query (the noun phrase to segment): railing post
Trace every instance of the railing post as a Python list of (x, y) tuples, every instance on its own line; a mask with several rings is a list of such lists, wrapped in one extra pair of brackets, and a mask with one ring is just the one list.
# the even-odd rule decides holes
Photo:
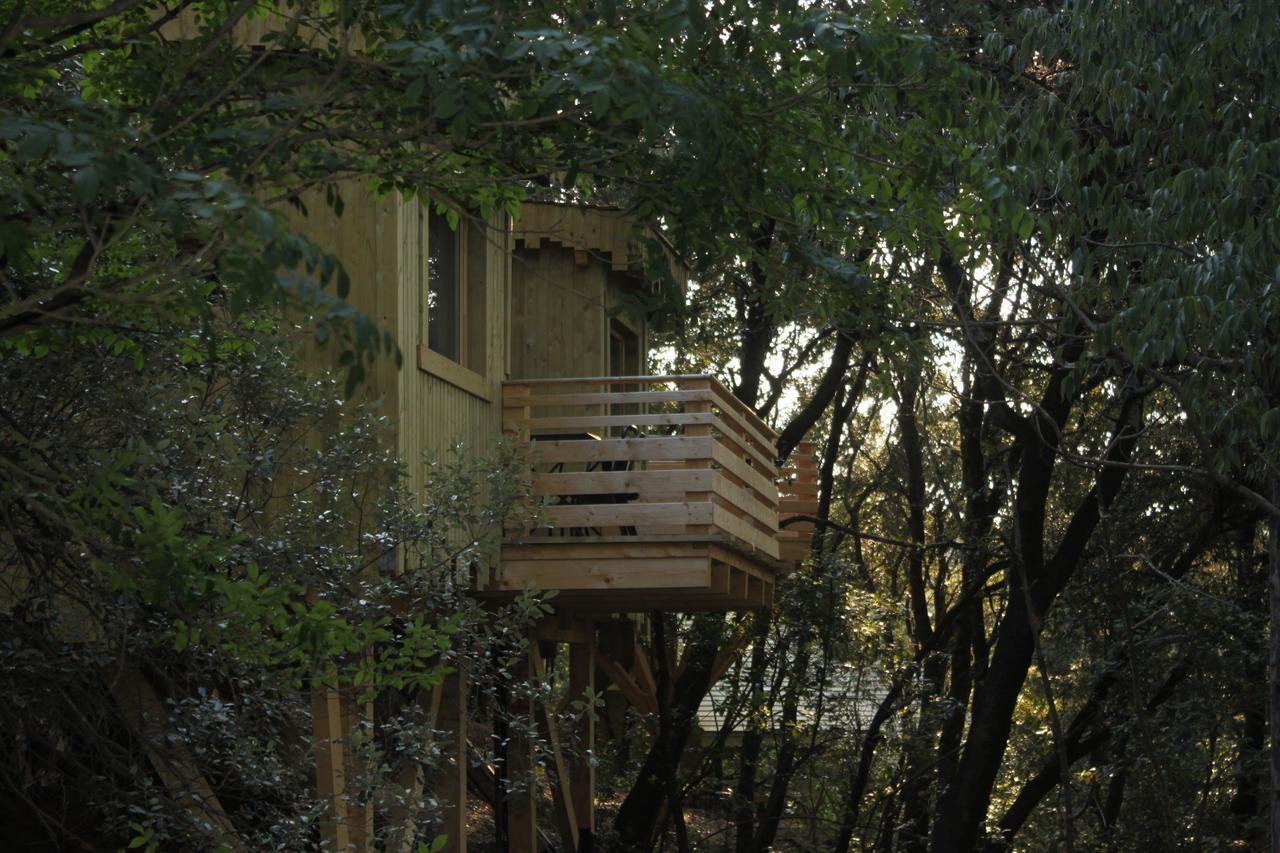
[(504, 383), (502, 387), (502, 426), (504, 433), (513, 434), (520, 434), (524, 424), (531, 416), (531, 406), (522, 404), (508, 405), (509, 402), (520, 398), (528, 399), (531, 394), (531, 386), (520, 384)]
[[(676, 381), (676, 385), (679, 390), (711, 390), (711, 381), (706, 379)], [(712, 413), (712, 404), (708, 401), (692, 401), (683, 403), (683, 412), (688, 413)], [(710, 437), (712, 433), (711, 425), (687, 425), (684, 431), (686, 437)], [(687, 504), (713, 502), (713, 492), (686, 492), (684, 499)], [(710, 469), (712, 464), (709, 454), (707, 458), (694, 458), (686, 460), (685, 465), (686, 469)], [(694, 535), (709, 535), (713, 529), (711, 525), (700, 525), (687, 524), (686, 528), (687, 532)]]

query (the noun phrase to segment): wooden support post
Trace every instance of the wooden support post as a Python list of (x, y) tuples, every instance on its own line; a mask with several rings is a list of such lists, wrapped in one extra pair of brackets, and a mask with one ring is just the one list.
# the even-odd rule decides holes
[(209, 780), (199, 768), (196, 757), (183, 741), (167, 737), (171, 732), (167, 709), (142, 672), (132, 666), (123, 666), (102, 673), (108, 688), (120, 708), (124, 722), (139, 740), (153, 768), (171, 796), (207, 835), (211, 846), (239, 853), (246, 850)]
[[(509, 736), (506, 748), (506, 779), (508, 787), (501, 795), (505, 797), (508, 853), (538, 853), (535, 764), (534, 748), (535, 714), (533, 696), (524, 686), (517, 687), (518, 696), (511, 696), (508, 700), (506, 712), (509, 723)], [(518, 684), (527, 680), (531, 674), (530, 660), (527, 656), (517, 670), (514, 681)], [(531, 647), (537, 641), (530, 638)]]
[(346, 815), (346, 800), (347, 770), (344, 743), (347, 735), (343, 728), (341, 697), (336, 686), (317, 682), (311, 687), (313, 742), (316, 756), (315, 765), (315, 782), (317, 798), (324, 804), (325, 811), (319, 825), (321, 849), (345, 851), (350, 849), (352, 838)]
[[(595, 773), (592, 761), (594, 750), (596, 709), (592, 708), (582, 718), (576, 727), (574, 749), (568, 759), (570, 784), (578, 831), (578, 853), (591, 853), (594, 846), (595, 823), (594, 816)], [(569, 697), (573, 702), (595, 694), (595, 636), (591, 625), (587, 625), (586, 642), (569, 644)]]
[(448, 760), (435, 787), (437, 796), (445, 805), (442, 832), (448, 837), (443, 850), (447, 853), (465, 853), (467, 846), (467, 781), (468, 761), (467, 748), (468, 686), (466, 668), (459, 663), (459, 669), (446, 677), (441, 687), (439, 709), (434, 715), (433, 728), (442, 732), (444, 751)]
[[(561, 744), (555, 718), (548, 712), (545, 703), (537, 702), (535, 708), (539, 732), (545, 737), (549, 750), (550, 768), (554, 810), (563, 853), (578, 853), (578, 820), (575, 812), (571, 774)], [(538, 642), (531, 644), (531, 656), (532, 670), (539, 683), (547, 678), (547, 670)]]
[(342, 714), (343, 745), (348, 769), (347, 780), (347, 790), (343, 798), (346, 808), (346, 819), (350, 827), (351, 850), (360, 852), (373, 850), (374, 811), (372, 799), (360, 796), (354, 785), (369, 776), (365, 755), (358, 747), (355, 737), (359, 730), (361, 712), (366, 719), (372, 719), (373, 710), (371, 701), (363, 703), (358, 702), (360, 688), (347, 686), (339, 690)]
[(532, 410), (530, 406), (521, 404), (513, 405), (506, 405), (506, 399), (509, 398), (514, 401), (519, 398), (528, 398), (532, 391), (528, 385), (506, 384), (503, 389), (504, 403), (502, 414), (502, 426), (506, 433), (519, 432), (521, 428), (519, 424), (529, 419)]

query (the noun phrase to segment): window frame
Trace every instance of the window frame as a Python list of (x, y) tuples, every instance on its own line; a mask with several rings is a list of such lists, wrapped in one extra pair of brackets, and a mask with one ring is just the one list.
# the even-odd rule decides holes
[[(490, 355), (487, 344), (480, 352), (480, 364), (471, 364), (475, 357), (470, 326), (473, 311), (487, 308), (488, 270), (481, 269), (478, 276), (472, 275), (470, 254), (471, 226), (465, 214), (459, 214), (457, 227), (449, 229), (453, 236), (456, 255), (454, 277), (457, 311), (455, 316), (458, 359), (452, 358), (432, 348), (429, 340), (431, 277), (430, 262), (432, 217), (448, 218), (431, 207), (421, 213), (420, 234), (421, 303), (417, 352), (419, 369), (486, 402), (492, 402), (493, 394), (487, 374)], [(487, 317), (483, 317), (481, 329), (487, 329)], [(485, 263), (483, 255), (479, 262)], [(477, 295), (473, 290), (483, 291)]]

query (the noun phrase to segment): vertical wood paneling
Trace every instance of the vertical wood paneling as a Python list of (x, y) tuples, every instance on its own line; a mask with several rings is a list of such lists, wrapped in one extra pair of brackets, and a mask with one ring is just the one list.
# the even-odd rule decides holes
[(512, 263), (512, 378), (549, 378), (602, 375), (607, 369), (607, 334), (605, 275), (607, 266), (594, 259), (580, 267), (571, 248), (544, 242), (538, 250), (523, 249), (515, 253)]
[(500, 383), (505, 377), (507, 358), (504, 314), (507, 304), (507, 230), (500, 214), (485, 226), (485, 360), (476, 372), (482, 376), (489, 400), (482, 399), (416, 366), (413, 355), (424, 341), (427, 281), (428, 234), (425, 211), (414, 199), (400, 202), (398, 229), (401, 278), (396, 294), (398, 301), (397, 337), (408, 358), (400, 375), (401, 403), (398, 413), (398, 452), (407, 465), (410, 485), (419, 495), (425, 482), (427, 458), (444, 455), (458, 442), (467, 448), (468, 458), (490, 452), (500, 432)]

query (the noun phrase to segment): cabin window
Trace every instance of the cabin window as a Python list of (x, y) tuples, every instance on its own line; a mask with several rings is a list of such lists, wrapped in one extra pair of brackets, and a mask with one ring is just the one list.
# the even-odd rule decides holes
[(487, 373), (486, 288), (485, 284), (486, 236), (484, 227), (464, 214), (455, 228), (451, 226), (447, 216), (432, 210), (427, 213), (426, 254), (425, 357), (421, 360), (424, 369), (479, 396), (486, 396), (484, 377)]

